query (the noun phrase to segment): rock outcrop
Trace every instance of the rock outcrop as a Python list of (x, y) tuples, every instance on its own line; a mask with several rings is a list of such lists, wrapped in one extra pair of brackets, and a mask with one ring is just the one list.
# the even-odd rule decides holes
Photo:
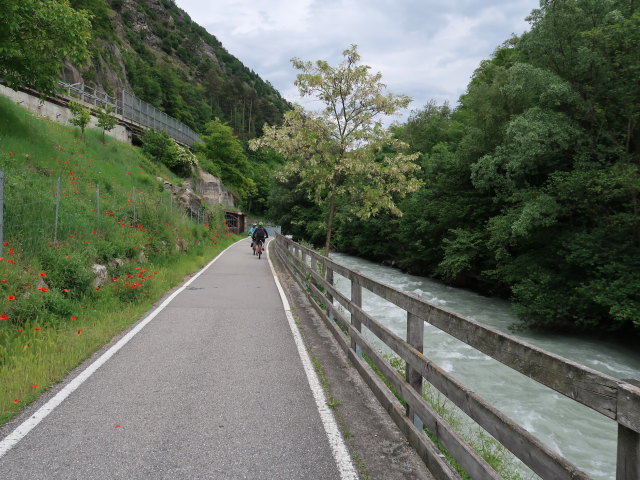
[(208, 204), (219, 204), (228, 207), (235, 207), (235, 199), (232, 193), (226, 189), (220, 179), (201, 169), (198, 169), (199, 178), (193, 179), (193, 188)]

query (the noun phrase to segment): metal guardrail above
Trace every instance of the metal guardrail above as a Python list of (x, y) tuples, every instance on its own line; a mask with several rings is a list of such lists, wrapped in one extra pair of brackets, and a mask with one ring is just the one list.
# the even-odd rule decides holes
[(100, 108), (111, 106), (116, 114), (121, 116), (126, 121), (138, 125), (144, 128), (151, 128), (166, 132), (179, 143), (190, 146), (197, 142), (202, 141), (195, 131), (186, 125), (123, 89), (119, 91), (115, 97), (82, 83), (70, 84), (63, 82), (58, 83), (66, 91), (70, 97), (76, 97), (84, 103)]

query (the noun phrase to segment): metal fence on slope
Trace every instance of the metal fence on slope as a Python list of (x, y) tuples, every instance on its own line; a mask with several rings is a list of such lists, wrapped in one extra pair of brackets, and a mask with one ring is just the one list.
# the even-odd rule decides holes
[(70, 97), (76, 97), (85, 103), (99, 108), (111, 106), (116, 114), (120, 115), (124, 120), (145, 128), (152, 128), (166, 132), (179, 143), (191, 146), (197, 142), (201, 142), (200, 138), (191, 128), (123, 89), (118, 92), (115, 97), (82, 83), (70, 84), (59, 82)]

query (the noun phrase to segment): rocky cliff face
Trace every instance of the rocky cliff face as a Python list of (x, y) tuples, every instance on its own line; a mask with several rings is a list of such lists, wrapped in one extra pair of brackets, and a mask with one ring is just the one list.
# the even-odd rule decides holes
[(171, 0), (69, 0), (74, 8), (88, 10), (92, 17), (93, 38), (91, 44), (91, 63), (81, 67), (67, 62), (61, 72), (62, 80), (68, 83), (82, 83), (116, 97), (122, 88), (199, 132), (208, 121), (218, 118), (230, 125), (238, 137), (244, 140), (259, 136), (265, 123), (278, 124), (283, 113), (291, 107), (273, 87), (226, 50), (216, 37), (197, 24)]
[(214, 204), (220, 204), (226, 207), (235, 207), (235, 199), (232, 193), (226, 189), (219, 178), (214, 176), (203, 170), (199, 169), (198, 174), (200, 178), (196, 178), (192, 180), (193, 186), (193, 190), (203, 198), (207, 203)]
[(186, 180), (181, 187), (159, 177), (156, 179), (162, 183), (164, 188), (172, 193), (176, 205), (194, 218), (201, 218), (203, 223), (209, 222), (208, 213), (203, 213), (202, 207), (204, 202), (211, 205), (220, 205), (227, 209), (235, 210), (235, 199), (232, 193), (224, 187), (220, 179), (200, 169), (197, 174), (201, 177)]
[[(102, 22), (100, 31), (95, 33), (92, 63), (80, 68), (66, 60), (60, 78), (67, 83), (84, 83), (102, 89), (113, 96), (119, 89), (134, 90), (127, 77), (126, 57), (132, 58), (145, 53), (151, 62), (161, 60), (172, 65), (189, 76), (193, 71), (193, 65), (188, 65), (164, 46), (162, 35), (171, 32), (181, 36), (181, 30), (192, 23), (188, 15), (169, 0), (106, 0), (106, 4), (112, 8), (91, 12), (98, 21)], [(196, 43), (189, 46), (197, 53), (201, 60), (224, 71), (225, 66), (219, 62), (213, 47), (206, 42), (204, 38), (199, 38)], [(145, 51), (140, 52), (140, 44), (144, 45)], [(104, 36), (104, 32), (110, 32), (109, 38)], [(77, 5), (84, 9), (88, 5)]]

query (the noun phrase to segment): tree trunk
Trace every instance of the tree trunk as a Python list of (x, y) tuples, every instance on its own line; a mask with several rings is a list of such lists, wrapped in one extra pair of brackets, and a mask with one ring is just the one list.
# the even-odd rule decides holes
[(330, 195), (329, 204), (329, 214), (327, 222), (327, 229), (325, 246), (324, 253), (325, 256), (328, 256), (330, 248), (332, 232), (334, 216), (335, 212), (335, 193), (332, 191)]

